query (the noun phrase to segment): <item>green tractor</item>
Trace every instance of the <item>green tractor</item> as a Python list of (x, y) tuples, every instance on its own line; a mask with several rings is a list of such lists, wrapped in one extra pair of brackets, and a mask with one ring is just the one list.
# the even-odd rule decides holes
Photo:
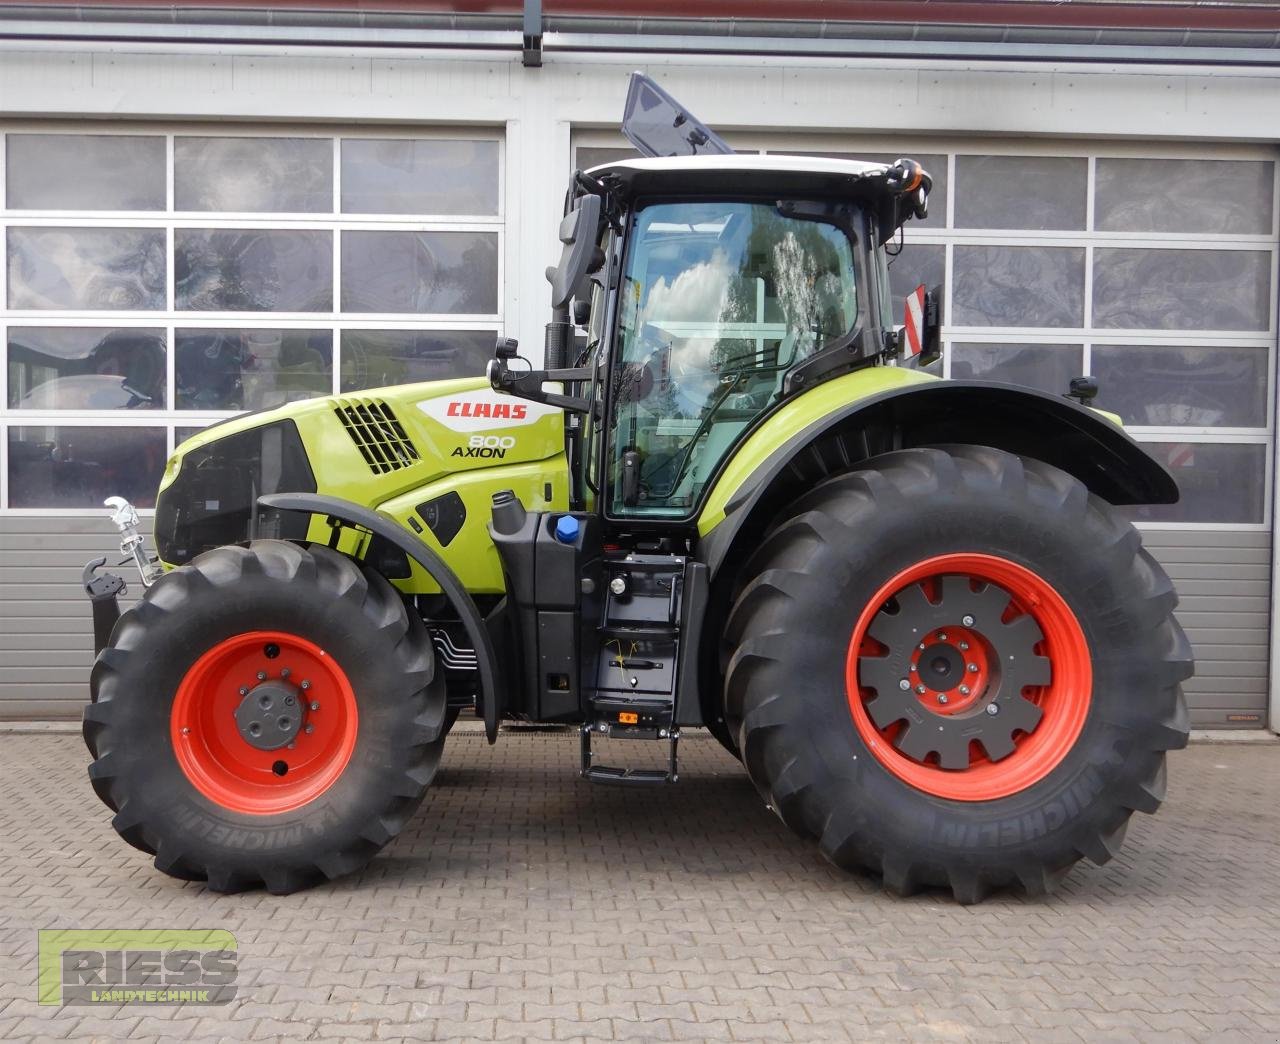
[[(132, 508), (117, 499), (115, 518), (144, 577), (145, 596), (121, 615), (122, 579), (86, 566), (98, 650), (84, 722), (92, 782), (121, 836), (167, 873), (226, 892), (262, 886), (283, 894), (358, 870), (399, 833), (425, 796), (458, 713), (475, 711), (493, 743), (504, 720), (577, 726), (584, 779), (629, 787), (675, 784), (683, 730), (704, 727), (739, 760), (770, 810), (838, 867), (875, 872), (894, 893), (943, 886), (965, 903), (1008, 885), (1043, 894), (1082, 856), (1101, 864), (1115, 853), (1133, 811), (1154, 812), (1165, 794), (1165, 752), (1185, 745), (1189, 724), (1180, 686), (1193, 669), (1170, 580), (1147, 552), (1120, 506), (1176, 502), (1176, 483), (1110, 416), (1089, 407), (1091, 381), (1074, 381), (1070, 397), (992, 383), (942, 380), (926, 371), (939, 342), (935, 296), (918, 287), (902, 312), (889, 295), (888, 269), (903, 222), (925, 214), (932, 180), (919, 166), (736, 154), (647, 78), (633, 77), (624, 130), (648, 158), (609, 162), (570, 179), (541, 370), (500, 337), (486, 376), (313, 399), (225, 421), (181, 444), (163, 474), (154, 521), (158, 560), (144, 551)], [(623, 738), (648, 743), (626, 747), (646, 769), (611, 767), (604, 754)]]

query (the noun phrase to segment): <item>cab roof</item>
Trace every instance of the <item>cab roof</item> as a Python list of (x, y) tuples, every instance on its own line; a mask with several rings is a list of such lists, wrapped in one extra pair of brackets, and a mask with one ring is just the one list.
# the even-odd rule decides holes
[(608, 180), (612, 186), (628, 196), (668, 193), (715, 191), (756, 191), (785, 194), (847, 195), (886, 170), (887, 164), (807, 156), (743, 154), (709, 155), (625, 159), (591, 167), (586, 173), (599, 180)]

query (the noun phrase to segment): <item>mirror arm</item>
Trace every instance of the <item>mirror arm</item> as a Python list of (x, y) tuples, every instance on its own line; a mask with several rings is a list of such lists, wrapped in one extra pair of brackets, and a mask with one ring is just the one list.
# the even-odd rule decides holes
[(578, 413), (592, 413), (592, 402), (588, 398), (547, 391), (541, 386), (547, 382), (561, 382), (590, 381), (593, 375), (592, 367), (560, 369), (513, 371), (508, 368), (505, 359), (496, 358), (489, 361), (487, 372), (491, 387), (497, 391)]

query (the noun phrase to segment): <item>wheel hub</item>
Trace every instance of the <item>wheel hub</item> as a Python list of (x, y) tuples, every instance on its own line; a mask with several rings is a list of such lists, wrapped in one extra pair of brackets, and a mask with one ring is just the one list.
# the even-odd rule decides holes
[(876, 695), (865, 705), (878, 730), (898, 727), (891, 740), (895, 748), (918, 763), (935, 759), (942, 769), (967, 769), (973, 761), (972, 744), (978, 744), (992, 763), (1014, 754), (1017, 734), (1033, 732), (1043, 715), (1040, 706), (1023, 695), (1025, 689), (1051, 684), (1050, 660), (1036, 652), (1045, 635), (1031, 614), (1011, 612), (1011, 594), (997, 584), (971, 580), (969, 576), (945, 575), (905, 586), (878, 610), (866, 632), (888, 655), (859, 656), (860, 683)]
[(259, 684), (245, 694), (235, 712), (235, 720), (241, 736), (250, 745), (260, 750), (269, 751), (285, 747), (294, 741), (303, 726), (305, 704), (297, 688), (281, 680), (271, 680)]
[(354, 751), (359, 727), (355, 693), (345, 672), (325, 650), (300, 635), (279, 631), (254, 631), (234, 635), (214, 643), (190, 666), (175, 694), (170, 716), (170, 735), (178, 762), (190, 783), (208, 799), (233, 812), (266, 815), (290, 811), (318, 797), (341, 776)]

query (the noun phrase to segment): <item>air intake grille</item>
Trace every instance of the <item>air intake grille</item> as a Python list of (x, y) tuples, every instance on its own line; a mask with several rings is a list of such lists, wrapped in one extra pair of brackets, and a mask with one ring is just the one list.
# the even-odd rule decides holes
[(339, 399), (335, 412), (373, 472), (383, 474), (411, 466), (419, 462), (419, 454), (389, 405), (385, 401), (370, 399)]

